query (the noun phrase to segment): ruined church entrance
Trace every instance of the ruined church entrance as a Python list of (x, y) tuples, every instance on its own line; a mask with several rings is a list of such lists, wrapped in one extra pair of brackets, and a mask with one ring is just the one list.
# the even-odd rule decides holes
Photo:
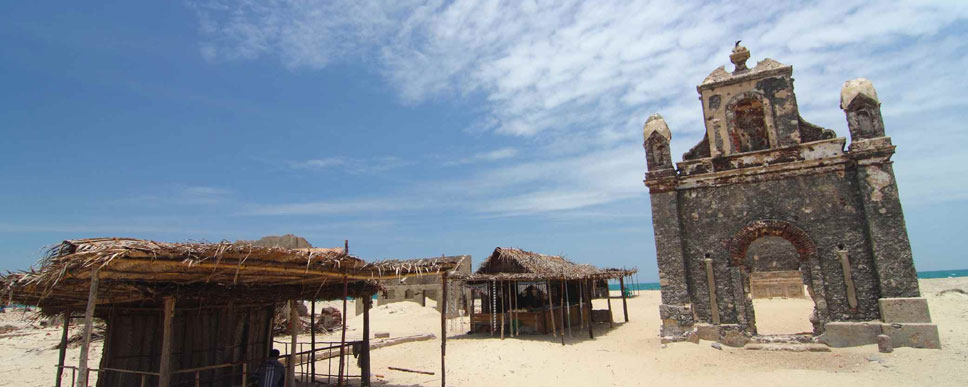
[(747, 249), (746, 266), (748, 270), (748, 292), (752, 299), (757, 334), (763, 335), (792, 334), (810, 334), (814, 329), (810, 321), (815, 305), (808, 291), (809, 286), (801, 269), (801, 260), (796, 247), (789, 241), (779, 236), (766, 235), (754, 240)]
[(804, 231), (789, 222), (768, 219), (751, 222), (737, 233), (730, 243), (731, 265), (740, 269), (741, 286), (746, 296), (745, 318), (746, 331), (762, 335), (820, 334), (828, 316), (824, 297), (823, 276), (814, 242)]

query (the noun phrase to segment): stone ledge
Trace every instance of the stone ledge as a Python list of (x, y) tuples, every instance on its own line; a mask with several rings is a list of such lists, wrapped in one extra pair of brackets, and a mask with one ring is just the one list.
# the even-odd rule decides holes
[(883, 333), (891, 337), (894, 348), (901, 347), (925, 348), (934, 349), (941, 349), (941, 345), (937, 325), (926, 323), (895, 323), (891, 324), (885, 323), (880, 325)]
[(886, 323), (931, 323), (931, 319), (927, 302), (925, 298), (880, 298), (878, 301), (882, 321)]
[(824, 325), (824, 333), (817, 339), (822, 343), (826, 344), (831, 347), (849, 347), (873, 344), (877, 344), (877, 336), (882, 333), (881, 321), (871, 321), (869, 322), (829, 322)]

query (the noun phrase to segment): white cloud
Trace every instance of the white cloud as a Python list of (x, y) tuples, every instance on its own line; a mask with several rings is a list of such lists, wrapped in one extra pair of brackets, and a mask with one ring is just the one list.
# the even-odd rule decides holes
[[(884, 105), (889, 135), (913, 129), (891, 127), (890, 118), (946, 109), (956, 112), (968, 105), (959, 75), (967, 65), (968, 42), (951, 30), (964, 30), (968, 3), (961, 1), (868, 2), (848, 0), (707, 3), (687, 1), (519, 1), (485, 2), (459, 1), (288, 1), (227, 3), (213, 2), (196, 5), (204, 38), (201, 50), (211, 60), (247, 59), (262, 56), (276, 57), (289, 68), (322, 68), (335, 61), (362, 60), (375, 66), (408, 104), (441, 97), (482, 96), (485, 102), (481, 125), (499, 135), (530, 138), (543, 159), (520, 161), (518, 165), (494, 167), (472, 183), (493, 195), (478, 203), (482, 211), (512, 214), (557, 211), (591, 206), (644, 193), (640, 174), (645, 171), (639, 137), (642, 123), (650, 113), (662, 112), (673, 131), (673, 154), (681, 154), (702, 138), (703, 126), (694, 87), (712, 70), (725, 63), (733, 42), (741, 38), (756, 60), (769, 57), (794, 65), (798, 100), (803, 118), (846, 134), (843, 115), (837, 107), (840, 85), (846, 80), (862, 76), (873, 80)], [(912, 135), (901, 147), (925, 150), (936, 138)], [(469, 161), (520, 158), (517, 151), (470, 156)], [(323, 159), (304, 162), (306, 168), (348, 167), (346, 162)], [(926, 176), (940, 178), (952, 170), (932, 167)], [(968, 163), (963, 151), (952, 160), (953, 165)]]
[(468, 157), (452, 161), (446, 162), (445, 165), (459, 165), (480, 162), (490, 162), (504, 160), (513, 158), (518, 155), (518, 149), (511, 147), (505, 147), (503, 148), (495, 149), (490, 151), (482, 152), (474, 154)]
[(394, 156), (383, 156), (381, 157), (359, 158), (334, 157), (296, 161), (291, 161), (287, 164), (290, 168), (300, 170), (318, 170), (333, 169), (337, 168), (351, 174), (373, 174), (407, 166), (414, 163)]

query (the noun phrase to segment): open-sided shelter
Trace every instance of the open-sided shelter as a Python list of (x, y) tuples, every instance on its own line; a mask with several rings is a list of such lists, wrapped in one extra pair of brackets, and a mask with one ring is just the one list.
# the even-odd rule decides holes
[[(600, 269), (590, 265), (572, 263), (560, 256), (545, 255), (514, 248), (497, 247), (475, 273), (461, 278), (472, 291), (471, 332), (499, 334), (503, 337), (505, 330), (512, 336), (525, 333), (558, 334), (575, 327), (588, 328), (589, 337), (593, 336), (591, 322), (603, 322), (612, 323), (611, 306), (607, 283), (611, 279), (619, 279), (624, 311), (626, 307), (624, 279), (637, 272), (633, 269)], [(596, 311), (592, 309), (592, 298), (608, 297), (608, 310)], [(480, 299), (480, 308), (475, 307)], [(625, 321), (629, 321), (625, 311)]]
[[(98, 386), (239, 386), (266, 358), (272, 346), (271, 329), (275, 305), (287, 301), (360, 297), (369, 300), (380, 288), (376, 280), (396, 277), (447, 273), (460, 263), (450, 260), (388, 261), (369, 263), (348, 254), (346, 249), (287, 249), (228, 243), (166, 243), (124, 238), (101, 238), (66, 241), (52, 248), (42, 262), (39, 270), (7, 275), (2, 280), (8, 300), (39, 307), (45, 315), (63, 314), (68, 322), (72, 314), (83, 311), (85, 328), (77, 373), (77, 385), (87, 386), (90, 369), (87, 362), (93, 316), (106, 321), (105, 342), (98, 374)], [(365, 333), (360, 353), (363, 382), (368, 384), (369, 368), (368, 337)], [(65, 323), (57, 381), (59, 387), (64, 363), (67, 332)], [(294, 379), (293, 357), (289, 357), (289, 381)], [(364, 332), (368, 331), (365, 317)]]

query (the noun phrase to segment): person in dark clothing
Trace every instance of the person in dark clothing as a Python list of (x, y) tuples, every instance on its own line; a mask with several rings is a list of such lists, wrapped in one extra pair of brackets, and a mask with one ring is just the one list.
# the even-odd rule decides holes
[(269, 358), (256, 370), (257, 387), (283, 387), (285, 378), (286, 368), (278, 359), (280, 355), (280, 351), (276, 349), (272, 349), (269, 353)]

